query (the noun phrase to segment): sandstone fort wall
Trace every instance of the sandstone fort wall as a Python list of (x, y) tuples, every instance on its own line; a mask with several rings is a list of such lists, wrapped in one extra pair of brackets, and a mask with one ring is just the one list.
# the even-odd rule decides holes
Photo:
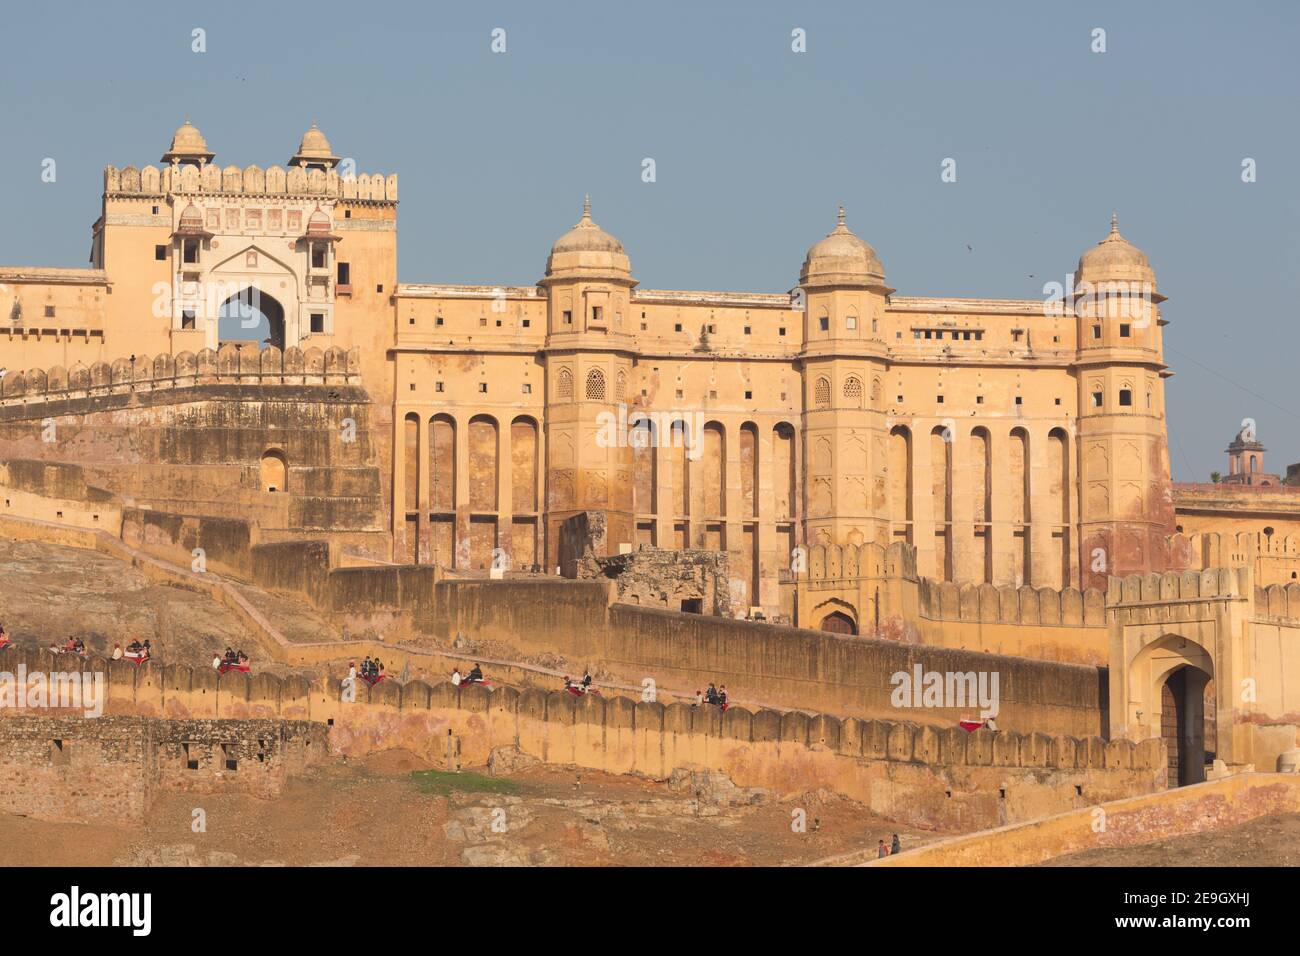
[[(128, 662), (65, 660), (44, 651), (10, 650), (5, 665), (45, 671), (80, 665), (107, 672), (107, 714), (158, 717), (177, 722), (167, 733), (168, 746), (158, 749), (169, 786), (182, 771), (176, 742), (185, 740), (187, 721), (310, 721), (329, 725), (332, 750), (354, 756), (391, 748), (406, 748), (442, 766), (480, 765), (495, 746), (515, 746), (550, 763), (666, 778), (675, 767), (696, 763), (726, 772), (741, 786), (763, 786), (787, 797), (822, 788), (843, 793), (897, 819), (928, 826), (986, 826), (1155, 789), (1163, 778), (1165, 757), (1162, 741), (1106, 741), (1098, 737), (941, 729), (910, 723), (736, 707), (724, 713), (715, 708), (591, 696), (576, 698), (569, 693), (384, 681), (372, 688), (358, 683), (354, 702), (348, 702), (341, 681), (233, 673), (219, 675), (211, 668), (137, 666)], [(240, 753), (256, 757), (255, 733)]]

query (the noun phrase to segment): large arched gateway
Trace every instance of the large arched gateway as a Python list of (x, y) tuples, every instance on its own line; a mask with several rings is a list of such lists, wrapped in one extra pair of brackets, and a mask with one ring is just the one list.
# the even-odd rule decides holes
[(248, 286), (223, 301), (218, 313), (218, 339), (221, 344), (236, 341), (254, 341), (262, 348), (273, 346), (282, 350), (285, 348), (285, 308), (277, 299), (255, 286)]

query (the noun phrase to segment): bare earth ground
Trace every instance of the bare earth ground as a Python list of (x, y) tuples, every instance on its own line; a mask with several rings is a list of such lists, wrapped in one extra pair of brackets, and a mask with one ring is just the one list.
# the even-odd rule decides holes
[(1040, 865), (1047, 866), (1125, 867), (1190, 866), (1224, 867), (1229, 866), (1300, 866), (1300, 814), (1280, 814), (1256, 819), (1232, 828), (1180, 837), (1134, 847), (1096, 849), (1056, 858)]
[[(125, 646), (133, 639), (149, 639), (160, 663), (204, 664), (225, 647), (243, 648), (253, 659), (255, 672), (302, 673), (304, 668), (281, 665), (261, 657), (242, 622), (230, 611), (202, 593), (151, 582), (140, 571), (112, 556), (94, 551), (26, 541), (0, 540), (0, 620), (17, 645), (41, 647), (64, 643), (68, 637), (82, 637), (90, 652), (110, 657), (115, 641)], [(311, 640), (328, 639), (321, 631), (321, 623), (298, 602), (272, 597), (251, 587), (241, 589), (276, 625), (297, 635), (312, 634)]]
[[(292, 780), (280, 798), (268, 801), (240, 795), (163, 795), (152, 805), (147, 825), (115, 827), (52, 823), (0, 814), (0, 865), (438, 865), (614, 865), (777, 865), (807, 862), (857, 849), (898, 832), (905, 848), (942, 837), (897, 826), (840, 797), (820, 792), (780, 802), (763, 795), (728, 806), (646, 779), (538, 765), (504, 778), (466, 771), (459, 775), (427, 770), (419, 758), (404, 751), (389, 751), (363, 760), (323, 764)], [(795, 808), (806, 810), (808, 832), (796, 833), (790, 825)], [(206, 833), (191, 832), (194, 808), (206, 813)]]

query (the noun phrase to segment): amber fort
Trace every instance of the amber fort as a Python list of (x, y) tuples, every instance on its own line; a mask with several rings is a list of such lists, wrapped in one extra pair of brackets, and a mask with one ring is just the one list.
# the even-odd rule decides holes
[[(819, 785), (912, 824), (972, 828), (1034, 821), (1108, 801), (1171, 799), (1189, 785), (1230, 787), (1241, 807), (1300, 808), (1300, 784), (1261, 796), (1259, 781), (1300, 765), (1300, 487), (1265, 468), (1262, 438), (1247, 424), (1230, 440), (1222, 481), (1172, 482), (1168, 446), (1165, 294), (1149, 256), (1107, 208), (1055, 299), (938, 298), (888, 284), (889, 243), (857, 209), (827, 209), (825, 231), (765, 292), (641, 288), (627, 244), (600, 226), (600, 197), (577, 197), (530, 286), (398, 282), (398, 175), (353, 169), (319, 127), (266, 146), (268, 165), (221, 166), (220, 149), (187, 120), (171, 138), (107, 168), (84, 269), (0, 264), (0, 537), (83, 551), (193, 593), (239, 622), (245, 645), (286, 673), (215, 674), (206, 658), (93, 662), (107, 674), (106, 721), (0, 716), (0, 779), (39, 781), (8, 800), (8, 811), (51, 815), (69, 775), (48, 742), (85, 740), (105, 789), (141, 816), (158, 790), (191, 787), (190, 762), (266, 797), (330, 752), (369, 753), (397, 743), (438, 763), (482, 763), (500, 746), (552, 763), (662, 779), (690, 763), (781, 794)], [(890, 703), (891, 675), (913, 669), (1000, 676), (996, 726), (960, 730), (970, 706), (900, 709)], [(492, 691), (422, 679), (386, 680), (345, 703), (338, 670), (349, 658), (381, 654), (394, 672), (450, 673), (464, 642), (498, 662)], [(543, 684), (538, 661), (598, 669), (606, 696), (580, 700)], [(645, 679), (675, 693), (722, 680), (739, 704), (720, 714), (643, 693)], [(5, 652), (35, 671), (58, 662), (32, 640)], [(293, 618), (321, 622), (314, 635), (295, 632)]]

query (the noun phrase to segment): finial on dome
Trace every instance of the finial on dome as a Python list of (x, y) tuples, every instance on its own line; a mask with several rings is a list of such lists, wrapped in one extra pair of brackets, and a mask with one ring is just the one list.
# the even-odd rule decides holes
[(845, 210), (843, 204), (839, 204), (838, 209), (837, 225), (844, 228), (846, 224), (845, 219)]
[(582, 221), (590, 221), (590, 199), (589, 194), (584, 195)]
[(1111, 218), (1111, 234), (1118, 234), (1117, 215), (1114, 211)]

